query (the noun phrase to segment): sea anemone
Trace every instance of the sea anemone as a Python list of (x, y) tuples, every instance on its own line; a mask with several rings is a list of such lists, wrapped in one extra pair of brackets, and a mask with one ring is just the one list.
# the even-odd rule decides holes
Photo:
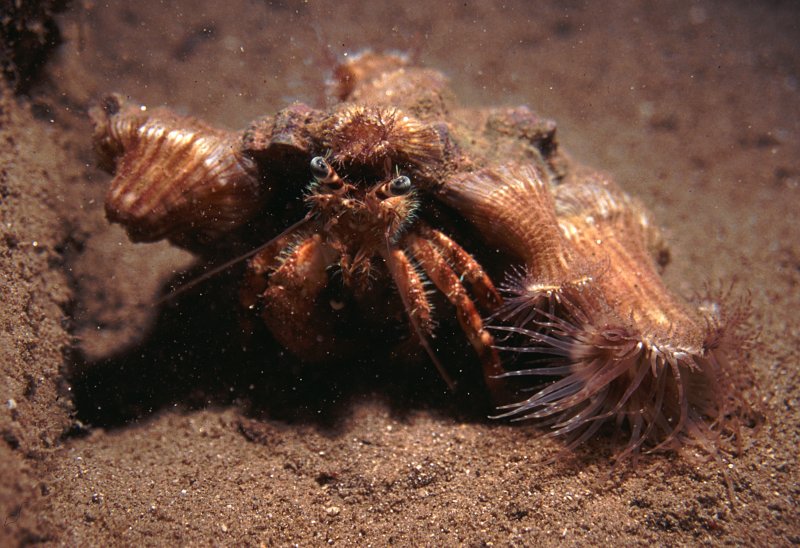
[(531, 396), (500, 407), (502, 417), (514, 420), (534, 420), (552, 436), (566, 439), (566, 449), (575, 448), (590, 438), (608, 423), (614, 423), (617, 433), (627, 432), (627, 441), (614, 457), (618, 460), (637, 459), (642, 446), (654, 451), (676, 449), (686, 444), (700, 447), (706, 454), (716, 455), (722, 431), (739, 431), (735, 418), (737, 388), (728, 361), (730, 350), (724, 331), (733, 327), (721, 318), (709, 317), (702, 330), (703, 340), (698, 347), (671, 342), (662, 333), (648, 332), (629, 317), (620, 317), (590, 282), (565, 285), (555, 290), (541, 289), (527, 277), (511, 277), (505, 286), (507, 305), (495, 319), (494, 331), (507, 335), (497, 348), (526, 357), (515, 361), (523, 368), (509, 370), (503, 378), (536, 379)]
[(532, 166), (510, 166), (467, 174), (445, 186), (445, 200), (471, 220), (488, 240), (518, 258), (523, 266), (509, 276), (505, 286), (506, 306), (492, 318), (490, 327), (498, 337), (497, 348), (510, 353), (502, 377), (520, 388), (525, 395), (499, 402), (499, 417), (537, 422), (550, 436), (565, 439), (568, 450), (579, 446), (607, 424), (615, 424), (617, 433), (626, 432), (627, 441), (615, 455), (617, 460), (638, 459), (641, 450), (671, 450), (689, 443), (718, 458), (721, 433), (738, 431), (736, 416), (742, 406), (728, 359), (738, 339), (728, 335), (742, 316), (719, 305), (694, 306), (671, 293), (659, 277), (657, 260), (664, 256), (662, 240), (644, 208), (604, 177), (586, 172), (552, 188), (544, 171)]

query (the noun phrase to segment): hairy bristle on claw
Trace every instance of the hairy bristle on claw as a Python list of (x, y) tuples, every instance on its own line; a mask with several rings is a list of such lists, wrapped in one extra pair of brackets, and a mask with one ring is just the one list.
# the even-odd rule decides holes
[(350, 164), (349, 163), (382, 165), (388, 158), (394, 163), (409, 163), (419, 166), (441, 162), (444, 154), (443, 147), (438, 134), (434, 128), (394, 108), (372, 108), (360, 106), (347, 106), (328, 121), (330, 127), (324, 130), (326, 135), (325, 146), (334, 151), (333, 161), (337, 163)]

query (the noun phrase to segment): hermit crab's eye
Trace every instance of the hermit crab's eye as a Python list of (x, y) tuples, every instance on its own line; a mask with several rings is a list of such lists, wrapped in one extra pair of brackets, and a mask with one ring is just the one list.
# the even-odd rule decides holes
[(404, 175), (401, 175), (392, 180), (388, 184), (388, 191), (390, 195), (394, 196), (398, 196), (406, 194), (411, 190), (412, 183), (409, 177)]
[(327, 161), (322, 156), (317, 156), (312, 159), (310, 165), (311, 170), (316, 182), (324, 186), (329, 191), (338, 194), (344, 192), (344, 182), (336, 173)]
[(311, 160), (310, 164), (311, 172), (315, 179), (320, 180), (327, 178), (331, 170), (329, 165), (325, 159), (320, 156), (316, 156)]

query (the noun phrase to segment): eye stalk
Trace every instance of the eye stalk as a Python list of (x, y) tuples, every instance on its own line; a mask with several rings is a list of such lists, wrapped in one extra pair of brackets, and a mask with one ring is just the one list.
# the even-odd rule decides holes
[(310, 168), (313, 176), (318, 183), (325, 186), (331, 191), (338, 192), (342, 190), (344, 186), (344, 181), (336, 173), (330, 164), (321, 156), (315, 156), (310, 163)]
[(407, 194), (412, 188), (412, 183), (409, 177), (404, 175), (402, 175), (393, 179), (388, 183), (387, 187), (388, 193), (392, 196), (399, 196)]

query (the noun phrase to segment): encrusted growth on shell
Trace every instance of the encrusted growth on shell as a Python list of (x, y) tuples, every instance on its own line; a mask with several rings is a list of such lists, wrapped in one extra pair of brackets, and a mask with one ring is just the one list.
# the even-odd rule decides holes
[(539, 116), (526, 106), (495, 109), (489, 110), (485, 125), (485, 131), (492, 136), (496, 142), (503, 143), (503, 137), (512, 139), (504, 141), (514, 147), (523, 148), (515, 154), (513, 150), (503, 150), (498, 152), (509, 157), (532, 154), (531, 163), (545, 167), (551, 180), (561, 180), (568, 171), (568, 162), (559, 148), (556, 136), (556, 123), (552, 120)]
[(345, 60), (337, 64), (326, 86), (327, 96), (331, 102), (341, 102), (352, 100), (352, 95), (360, 86), (372, 82), (386, 74), (401, 70), (409, 66), (408, 56), (400, 53), (386, 54), (377, 53), (371, 50), (366, 50), (358, 54), (350, 56)]
[(254, 159), (262, 167), (261, 172), (280, 172), (297, 162), (305, 168), (308, 157), (317, 146), (316, 140), (308, 128), (324, 118), (323, 113), (301, 103), (294, 103), (273, 116), (266, 116), (253, 121), (243, 135), (243, 152)]
[(118, 95), (110, 95), (90, 111), (94, 127), (94, 140), (102, 166), (116, 174), (106, 197), (106, 212), (109, 219), (124, 225), (132, 240), (146, 242), (166, 238), (179, 245), (192, 249), (216, 239), (247, 221), (261, 206), (262, 194), (253, 161), (241, 153), (241, 138), (236, 134), (214, 129), (192, 118), (178, 116), (166, 110), (158, 109), (150, 112), (144, 107), (129, 103)]
[(352, 104), (366, 104), (377, 107), (388, 107), (399, 108), (424, 121), (441, 120), (449, 113), (455, 103), (455, 99), (448, 87), (448, 79), (440, 72), (435, 70), (410, 66), (407, 57), (399, 55), (377, 55), (371, 52), (365, 52), (339, 65), (328, 85), (328, 93), (334, 101), (345, 101)]

